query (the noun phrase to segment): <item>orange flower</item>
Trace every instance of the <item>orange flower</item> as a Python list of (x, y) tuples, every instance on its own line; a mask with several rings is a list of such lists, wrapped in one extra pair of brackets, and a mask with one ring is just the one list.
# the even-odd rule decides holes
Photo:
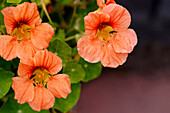
[(117, 3), (113, 0), (97, 0), (97, 4), (101, 9), (110, 4), (115, 4)]
[(68, 75), (64, 74), (60, 74), (54, 75), (60, 71), (62, 67), (62, 60), (54, 54), (45, 50), (39, 50), (34, 56), (34, 57), (28, 60), (24, 60), (22, 59), (19, 65), (18, 71), (18, 75), (21, 77), (16, 77), (12, 78), (13, 82), (12, 87), (15, 93), (15, 97), (14, 98), (18, 100), (18, 103), (24, 104), (22, 103), (28, 102), (32, 109), (37, 110), (35, 111), (40, 111), (43, 109), (48, 109), (52, 107), (53, 106), (55, 101), (55, 97), (62, 98), (60, 97), (65, 98), (71, 93), (70, 80)]
[(0, 36), (0, 56), (7, 60), (11, 60), (17, 57), (22, 58), (29, 58), (33, 56), (36, 52), (38, 50), (44, 49), (47, 48), (50, 41), (51, 40), (54, 33), (54, 30), (49, 24), (40, 22), (42, 21), (39, 15), (39, 13), (37, 9), (36, 3), (30, 3), (26, 2), (22, 4), (21, 4), (16, 7), (9, 7), (5, 8), (1, 11), (4, 16), (4, 20), (6, 28), (8, 35), (4, 35)]
[(89, 62), (94, 63), (101, 61), (102, 65), (106, 67), (116, 68), (117, 66), (121, 65), (126, 61), (128, 54), (128, 53), (132, 52), (132, 51), (134, 47), (137, 43), (137, 37), (135, 31), (132, 29), (128, 29), (129, 25), (130, 25), (131, 19), (129, 12), (126, 9), (119, 5), (115, 4), (111, 4), (103, 8), (101, 12), (98, 11), (89, 13), (84, 19), (85, 23), (85, 34), (88, 36), (83, 36), (83, 37), (79, 39), (77, 46), (78, 51), (79, 55)]

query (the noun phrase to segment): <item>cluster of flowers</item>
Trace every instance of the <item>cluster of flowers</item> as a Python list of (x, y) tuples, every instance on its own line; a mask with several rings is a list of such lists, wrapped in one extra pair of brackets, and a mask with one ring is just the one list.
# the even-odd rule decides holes
[[(4, 16), (4, 20), (8, 35), (0, 36), (0, 56), (7, 60), (11, 60), (17, 57), (21, 58), (20, 59), (20, 63), (18, 69), (18, 75), (21, 77), (14, 77), (12, 87), (15, 93), (15, 97), (14, 98), (18, 100), (18, 103), (23, 103), (28, 102), (32, 109), (39, 111), (42, 109), (49, 109), (54, 105), (55, 97), (61, 98), (65, 98), (71, 93), (70, 82), (69, 76), (65, 74), (60, 74), (54, 75), (61, 70), (62, 66), (62, 62), (60, 58), (54, 54), (46, 50), (47, 47), (54, 34), (54, 30), (49, 24), (45, 23), (41, 23), (41, 19), (35, 3), (28, 3), (24, 2), (26, 3), (21, 4), (16, 7), (10, 7), (6, 8), (1, 11)], [(116, 4), (114, 0), (96, 0), (99, 8), (96, 12), (91, 12), (86, 16), (84, 18), (85, 28), (85, 32), (86, 36), (81, 37), (78, 41), (77, 48), (79, 55), (87, 61), (92, 63), (101, 62), (104, 67), (108, 67), (115, 68), (123, 64), (126, 60), (129, 52), (130, 54), (137, 43), (137, 37), (135, 31), (132, 29), (128, 29), (131, 22), (131, 17), (128, 11), (123, 7), (117, 4)]]
[(48, 109), (53, 106), (55, 101), (55, 97), (60, 98), (66, 98), (71, 92), (70, 80), (68, 75), (64, 74), (57, 74), (62, 68), (62, 61), (59, 57), (52, 53), (47, 51), (48, 45), (54, 34), (54, 29), (49, 24), (45, 23), (41, 23), (41, 19), (35, 3), (30, 3), (24, 2), (26, 3), (21, 4), (16, 7), (7, 7), (1, 11), (4, 16), (4, 20), (8, 35), (4, 35), (0, 36), (0, 56), (7, 60), (11, 60), (17, 57), (20, 58), (20, 61), (18, 69), (18, 75), (21, 77), (16, 77), (12, 78), (13, 82), (12, 87), (15, 93), (15, 99), (17, 99), (19, 103), (24, 104), (22, 103), (28, 102), (32, 109), (39, 111), (42, 109)]

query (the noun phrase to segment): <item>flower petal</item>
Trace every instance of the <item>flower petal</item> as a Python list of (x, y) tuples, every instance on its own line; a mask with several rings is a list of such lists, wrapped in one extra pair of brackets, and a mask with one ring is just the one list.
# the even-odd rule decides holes
[(85, 29), (85, 34), (88, 35), (93, 36), (91, 35), (96, 35), (97, 33), (98, 26), (102, 23), (104, 23), (109, 22), (110, 18), (111, 17), (107, 14), (102, 12), (97, 11), (95, 12), (90, 12), (88, 15), (84, 17)]
[(40, 51), (39, 51), (35, 54), (34, 59), (34, 65), (37, 66), (41, 66), (47, 69), (50, 73), (55, 74), (59, 72), (62, 68), (62, 61), (59, 57), (52, 53), (47, 51), (48, 50), (42, 50)]
[(52, 38), (54, 34), (54, 30), (51, 25), (50, 25), (47, 23), (41, 23), (41, 24), (35, 27), (35, 28), (31, 33), (31, 40), (34, 46), (39, 49), (46, 49), (49, 45), (50, 41)]
[(7, 60), (11, 60), (17, 57), (16, 52), (17, 41), (11, 36), (6, 35), (2, 35), (1, 37), (0, 35), (0, 56), (5, 59)]
[(11, 34), (14, 28), (16, 21), (15, 22), (14, 11), (15, 7), (8, 7), (6, 8), (5, 8), (1, 11), (4, 16), (4, 21), (6, 28), (8, 34)]
[(64, 74), (59, 74), (57, 75), (56, 75), (50, 78), (50, 79), (47, 84), (47, 87), (50, 92), (56, 97), (61, 98), (61, 97), (66, 98), (68, 95), (69, 94), (71, 93), (70, 80), (68, 75)]
[(101, 60), (102, 56), (102, 50), (103, 48), (102, 43), (97, 37), (89, 36), (85, 36), (81, 37), (78, 41), (77, 46), (77, 48), (79, 55), (87, 61), (93, 63), (99, 62)]
[(31, 102), (33, 100), (34, 96), (34, 87), (32, 83), (33, 82), (28, 79), (20, 77), (15, 77), (11, 79), (13, 80), (12, 87), (15, 93), (15, 97), (14, 98), (18, 100), (18, 103), (22, 104), (26, 102)]
[(132, 51), (134, 47), (137, 43), (137, 36), (134, 30), (132, 29), (127, 29), (127, 30), (122, 32), (118, 32), (116, 36), (113, 41), (113, 45), (116, 52), (119, 53), (128, 53), (132, 52)]
[[(32, 67), (31, 65), (27, 65), (20, 62), (19, 65), (18, 70), (18, 74), (19, 76), (28, 78), (32, 76), (31, 75), (34, 73), (35, 68), (32, 64)], [(31, 62), (31, 61), (30, 60), (30, 62)]]
[(103, 8), (102, 12), (106, 13), (110, 15), (110, 20), (109, 24), (112, 26), (115, 31), (121, 31), (126, 30), (129, 26), (131, 22), (131, 18), (130, 14), (127, 10), (127, 9), (119, 5), (115, 4), (111, 4)]
[(41, 111), (42, 109), (46, 109), (46, 110), (50, 108), (54, 105), (55, 100), (54, 96), (50, 91), (43, 87), (39, 86), (35, 86), (34, 95), (34, 99), (30, 102), (29, 103), (30, 107), (35, 110), (37, 111)]
[(14, 13), (15, 19), (17, 22), (22, 21), (20, 22), (24, 22), (30, 26), (35, 27), (35, 25), (39, 25), (41, 22), (42, 21), (39, 15), (39, 12), (38, 12), (36, 3), (33, 3), (25, 2), (21, 4), (20, 4), (15, 8)]
[(34, 55), (34, 54), (39, 50), (36, 48), (35, 47), (30, 40), (24, 40), (26, 41), (21, 41), (18, 45), (16, 49), (16, 53), (19, 58), (24, 59), (28, 59), (33, 57)]
[[(97, 5), (101, 8), (105, 7), (107, 5), (111, 4), (115, 4), (116, 2), (114, 0), (97, 0)], [(104, 2), (106, 1), (106, 3)]]
[(115, 68), (119, 66), (120, 65), (121, 65), (126, 61), (128, 54), (124, 53), (116, 53), (112, 45), (112, 43), (108, 42), (110, 43), (107, 43), (104, 47), (103, 52), (104, 52), (103, 56), (101, 60), (102, 65), (105, 67)]

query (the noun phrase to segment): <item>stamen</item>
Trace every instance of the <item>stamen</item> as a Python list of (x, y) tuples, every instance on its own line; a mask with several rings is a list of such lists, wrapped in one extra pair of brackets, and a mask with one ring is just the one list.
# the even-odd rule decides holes
[(34, 72), (33, 74), (30, 78), (34, 83), (36, 86), (45, 86), (50, 78), (52, 74), (46, 70), (46, 69), (42, 67), (38, 67)]
[(106, 24), (102, 24), (100, 25), (99, 25), (97, 33), (97, 37), (102, 41), (103, 45), (103, 46), (107, 44), (114, 36), (114, 33), (115, 35), (116, 31), (114, 31), (112, 27)]
[(24, 40), (29, 40), (30, 39), (30, 35), (31, 27), (27, 25), (22, 23), (18, 23), (15, 28), (11, 34), (11, 35), (16, 37), (16, 38), (19, 43)]

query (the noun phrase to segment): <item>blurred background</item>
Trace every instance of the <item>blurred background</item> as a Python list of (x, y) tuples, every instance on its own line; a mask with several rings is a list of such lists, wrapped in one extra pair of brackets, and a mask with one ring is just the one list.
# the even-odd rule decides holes
[(117, 3), (127, 8), (131, 14), (132, 18), (132, 22), (130, 28), (132, 28), (136, 31), (138, 38), (138, 43), (133, 52), (129, 55), (128, 59), (124, 65), (120, 66), (116, 69), (103, 68), (102, 73), (98, 78), (87, 83), (82, 83), (82, 90), (81, 95), (75, 110), (78, 113), (170, 113), (170, 50), (170, 0), (116, 0)]

